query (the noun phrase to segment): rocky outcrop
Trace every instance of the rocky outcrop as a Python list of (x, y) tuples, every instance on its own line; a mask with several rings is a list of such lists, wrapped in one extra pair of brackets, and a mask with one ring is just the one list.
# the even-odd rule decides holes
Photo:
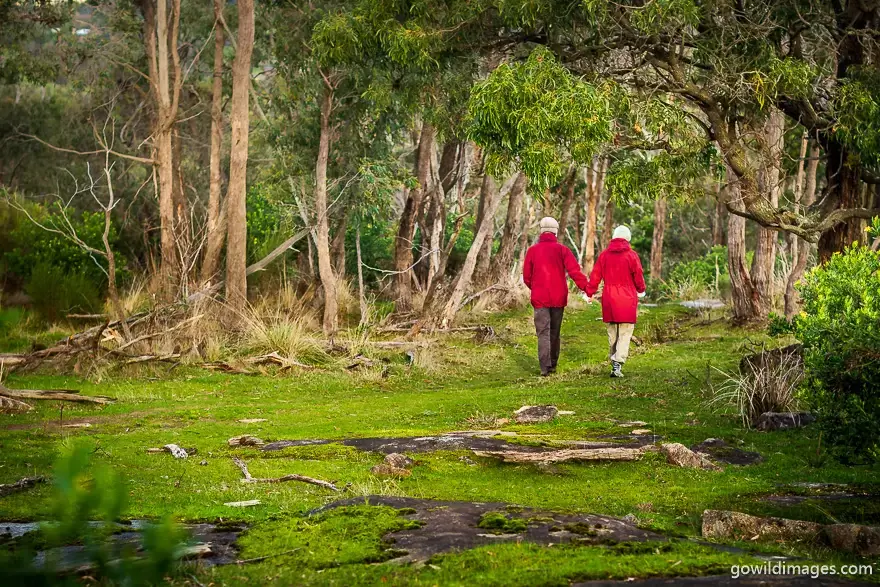
[(660, 448), (660, 452), (666, 456), (668, 463), (679, 467), (688, 468), (698, 468), (708, 470), (721, 471), (720, 467), (713, 463), (705, 456), (699, 453), (692, 451), (685, 446), (679, 443), (663, 443)]
[(809, 424), (815, 422), (815, 417), (811, 414), (807, 412), (765, 412), (759, 416), (754, 426), (760, 431), (770, 431), (801, 427)]
[(514, 416), (516, 423), (525, 424), (541, 423), (551, 421), (557, 416), (559, 411), (556, 406), (548, 405), (540, 406), (524, 406), (514, 412)]
[(763, 461), (763, 457), (758, 452), (745, 451), (730, 445), (721, 439), (709, 438), (702, 442), (691, 447), (692, 451), (706, 455), (714, 461), (735, 465), (744, 466), (756, 464)]
[(880, 556), (880, 528), (853, 524), (835, 524), (825, 525), (813, 522), (772, 517), (760, 517), (733, 511), (707, 510), (703, 512), (702, 533), (705, 538), (736, 539), (754, 540), (759, 539), (799, 542), (815, 542), (839, 551), (851, 553), (861, 556)]

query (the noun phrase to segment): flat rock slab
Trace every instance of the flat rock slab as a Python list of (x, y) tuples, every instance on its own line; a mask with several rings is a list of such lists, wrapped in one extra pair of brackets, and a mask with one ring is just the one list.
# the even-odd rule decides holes
[(521, 424), (542, 423), (551, 421), (557, 416), (559, 411), (557, 407), (552, 405), (540, 405), (536, 406), (524, 406), (514, 412), (514, 418), (517, 423)]
[[(406, 551), (394, 560), (400, 562), (424, 561), (437, 554), (466, 550), (481, 546), (509, 542), (528, 542), (543, 545), (574, 543), (601, 544), (629, 541), (666, 541), (664, 536), (640, 529), (622, 520), (608, 516), (564, 514), (519, 507), (504, 503), (490, 503), (432, 500), (402, 497), (370, 496), (347, 499), (335, 502), (310, 513), (315, 514), (340, 507), (361, 505), (386, 506), (413, 512), (403, 515), (408, 519), (422, 522), (422, 527), (391, 533), (384, 537), (395, 551)], [(512, 520), (526, 520), (526, 529), (516, 533), (492, 534), (490, 530), (478, 526), (483, 516), (497, 511)]]
[(275, 451), (290, 447), (296, 447), (316, 445), (324, 445), (329, 444), (334, 441), (321, 439), (304, 439), (302, 440), (283, 440), (266, 443), (259, 448), (264, 451)]
[(767, 412), (760, 415), (755, 425), (756, 429), (760, 431), (771, 431), (802, 427), (815, 422), (815, 417), (811, 414), (807, 412)]
[(735, 579), (728, 575), (718, 575), (699, 577), (661, 577), (630, 581), (626, 580), (600, 580), (575, 583), (570, 587), (619, 587), (625, 585), (631, 585), (642, 587), (691, 586), (699, 586), (706, 585), (726, 587), (761, 587), (765, 586), (820, 587), (847, 587), (859, 585), (864, 586), (865, 582), (827, 577), (822, 577), (814, 579), (809, 575), (767, 575), (745, 576)]
[(746, 451), (732, 446), (720, 439), (711, 438), (691, 447), (691, 450), (695, 452), (705, 454), (713, 460), (733, 465), (744, 466), (757, 464), (763, 461), (763, 457), (757, 452)]
[(556, 451), (562, 446), (581, 449), (616, 448), (638, 448), (652, 444), (662, 437), (654, 435), (634, 436), (617, 436), (601, 441), (548, 441), (546, 445), (528, 445), (509, 442), (505, 439), (518, 437), (514, 432), (488, 430), (484, 431), (467, 431), (419, 437), (383, 437), (355, 438), (340, 440), (313, 439), (299, 440), (284, 440), (269, 442), (259, 447), (262, 451), (274, 451), (286, 448), (336, 443), (355, 448), (362, 451), (379, 453), (387, 455), (394, 453), (408, 454), (413, 453), (426, 453), (445, 450), (498, 451), (510, 451), (534, 453), (540, 453)]

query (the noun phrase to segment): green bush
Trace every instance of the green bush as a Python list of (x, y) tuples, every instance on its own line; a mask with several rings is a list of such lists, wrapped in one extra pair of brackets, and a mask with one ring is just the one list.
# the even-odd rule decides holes
[(34, 267), (25, 286), (25, 292), (30, 296), (33, 307), (45, 320), (54, 321), (69, 313), (99, 313), (103, 306), (103, 293), (90, 277), (82, 273), (68, 273), (57, 267), (44, 262)]
[[(64, 274), (77, 274), (85, 277), (94, 284), (106, 284), (106, 276), (97, 263), (106, 266), (106, 262), (101, 258), (94, 258), (72, 242), (59, 234), (45, 230), (21, 215), (18, 219), (7, 239), (9, 248), (3, 256), (7, 270), (23, 283), (28, 281), (36, 267), (46, 265), (59, 269)], [(78, 215), (70, 213), (71, 221), (78, 237), (90, 246), (103, 251), (102, 235), (104, 228), (104, 218), (102, 213), (83, 212)], [(63, 226), (64, 223), (57, 204), (45, 206), (25, 202), (31, 216), (47, 227)], [(111, 247), (116, 248), (118, 239), (115, 230), (111, 230), (110, 237)], [(117, 265), (122, 267), (124, 258), (117, 252)]]
[(833, 455), (845, 462), (862, 462), (880, 459), (880, 428), (876, 425), (880, 418), (880, 253), (863, 246), (854, 245), (842, 253), (836, 254), (825, 264), (810, 271), (798, 286), (803, 300), (803, 310), (794, 322), (795, 335), (803, 344), (807, 380), (805, 395), (815, 413)]
[[(0, 585), (79, 585), (76, 575), (71, 572), (71, 562), (63, 556), (63, 546), (80, 545), (84, 547), (83, 562), (93, 583), (104, 585), (155, 585), (167, 582), (166, 577), (173, 573), (186, 539), (185, 533), (169, 520), (145, 526), (140, 532), (142, 548), (136, 549), (136, 543), (111, 539), (121, 529), (132, 530), (117, 523), (124, 510), (126, 492), (120, 477), (107, 467), (95, 466), (91, 461), (94, 448), (79, 444), (65, 449), (65, 453), (56, 463), (53, 476), (52, 522), (42, 523), (38, 531), (4, 543), (0, 549)], [(43, 551), (43, 556), (35, 556), (36, 551)]]
[(669, 274), (668, 282), (672, 284), (690, 282), (714, 290), (721, 289), (721, 281), (728, 278), (727, 253), (727, 247), (715, 246), (702, 257), (692, 261), (680, 263), (674, 266)]

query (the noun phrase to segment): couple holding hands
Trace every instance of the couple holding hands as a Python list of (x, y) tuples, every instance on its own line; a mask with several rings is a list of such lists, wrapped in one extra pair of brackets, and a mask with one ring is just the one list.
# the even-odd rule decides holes
[(534, 309), (534, 320), (538, 341), (538, 355), (542, 377), (555, 372), (560, 350), (560, 331), (564, 312), (568, 299), (567, 277), (571, 278), (583, 292), (584, 299), (590, 304), (601, 282), (605, 282), (601, 298), (603, 320), (606, 324), (610, 349), (611, 377), (623, 377), (622, 365), (626, 362), (637, 316), (638, 299), (644, 297), (646, 286), (639, 256), (630, 246), (631, 232), (626, 226), (619, 226), (614, 230), (612, 239), (605, 250), (601, 252), (592, 269), (588, 280), (570, 249), (557, 241), (558, 222), (549, 216), (540, 221), (540, 236), (537, 243), (529, 248), (525, 257), (523, 272), (524, 283), (531, 291), (531, 303)]

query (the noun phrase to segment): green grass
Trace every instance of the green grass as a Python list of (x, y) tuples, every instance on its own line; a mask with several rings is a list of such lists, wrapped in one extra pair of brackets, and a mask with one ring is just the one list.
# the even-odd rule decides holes
[[(830, 461), (818, 469), (810, 465), (819, 438), (814, 428), (763, 434), (743, 429), (737, 416), (708, 407), (707, 377), (717, 385), (722, 377), (708, 365), (731, 371), (753, 342), (765, 340), (764, 334), (733, 329), (720, 322), (700, 324), (673, 306), (650, 309), (642, 316), (636, 335), (675, 321), (679, 333), (667, 342), (634, 348), (621, 381), (607, 378), (605, 333), (595, 306), (567, 311), (558, 376), (537, 378), (536, 345), (529, 313), (518, 311), (490, 316), (499, 338), (479, 346), (467, 335), (449, 335), (422, 351), (412, 369), (402, 352), (387, 353), (389, 376), (341, 372), (331, 367), (293, 374), (249, 376), (218, 374), (192, 368), (147, 367), (129, 371), (103, 371), (86, 378), (45, 374), (11, 375), (9, 387), (81, 389), (84, 394), (112, 395), (120, 401), (105, 408), (40, 402), (32, 413), (0, 416), (0, 483), (49, 471), (61, 445), (77, 438), (96, 446), (95, 460), (115, 467), (127, 485), (129, 518), (172, 516), (180, 520), (238, 520), (252, 525), (242, 540), (244, 559), (295, 551), (257, 564), (208, 571), (202, 583), (353, 584), (561, 584), (589, 578), (722, 573), (743, 556), (726, 554), (685, 541), (699, 536), (701, 513), (708, 508), (793, 516), (820, 521), (877, 522), (877, 511), (869, 507), (836, 508), (805, 506), (788, 510), (759, 500), (794, 482), (830, 482), (873, 486), (878, 478), (879, 467), (845, 467)], [(340, 496), (302, 483), (244, 485), (231, 455), (243, 458), (255, 478), (297, 473), (351, 485), (346, 495), (386, 494), (452, 500), (501, 501), (537, 508), (622, 516), (635, 513), (643, 527), (685, 539), (658, 553), (583, 546), (549, 548), (512, 544), (444, 556), (423, 567), (368, 563), (383, 559), (382, 535), (406, 521), (385, 508), (358, 508), (307, 519), (301, 515)], [(642, 420), (665, 440), (691, 445), (713, 437), (765, 456), (763, 464), (717, 472), (673, 468), (657, 453), (636, 462), (564, 464), (546, 468), (504, 464), (471, 456), (476, 467), (459, 458), (467, 452), (419, 454), (410, 478), (387, 480), (369, 474), (382, 457), (335, 444), (292, 448), (270, 453), (226, 447), (227, 438), (246, 433), (270, 440), (422, 435), (473, 428), (472, 422), (510, 416), (520, 406), (546, 403), (576, 412), (545, 424), (503, 426), (519, 433), (519, 442), (623, 436), (630, 432), (610, 420)], [(0, 499), (0, 520), (43, 519), (51, 512), (51, 487), (45, 486)], [(800, 545), (766, 544), (746, 547), (831, 561), (832, 554)], [(199, 449), (196, 457), (178, 461), (165, 454), (146, 454), (145, 449), (171, 443)], [(226, 508), (225, 502), (259, 499), (262, 505), (245, 509)], [(58, 428), (57, 421), (89, 421), (91, 428)], [(241, 424), (242, 418), (267, 418), (267, 423)]]

